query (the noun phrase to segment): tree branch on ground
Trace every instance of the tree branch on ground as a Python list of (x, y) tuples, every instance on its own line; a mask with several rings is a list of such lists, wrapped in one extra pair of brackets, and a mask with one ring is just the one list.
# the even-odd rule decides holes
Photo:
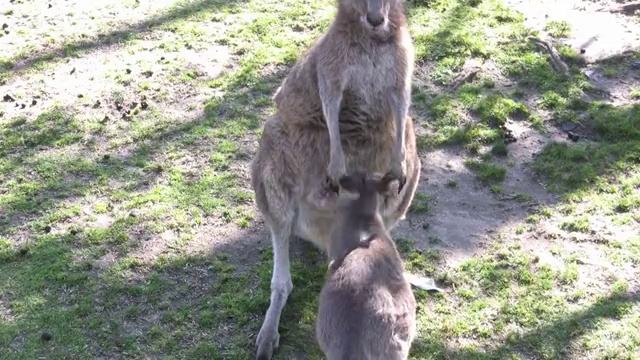
[(562, 60), (560, 55), (556, 48), (548, 41), (547, 41), (531, 36), (527, 39), (532, 42), (541, 50), (545, 52), (550, 55), (550, 59), (553, 68), (567, 78), (571, 78), (571, 75), (569, 71), (569, 68), (563, 60)]
[(454, 91), (461, 85), (468, 82), (472, 81), (475, 76), (481, 71), (483, 67), (483, 63), (476, 59), (468, 59), (464, 64), (460, 72), (452, 81), (449, 87), (450, 91)]
[(603, 7), (596, 10), (598, 12), (622, 13), (632, 13), (637, 10), (640, 10), (640, 1), (634, 1), (636, 2), (632, 2), (623, 4), (614, 5), (616, 6)]

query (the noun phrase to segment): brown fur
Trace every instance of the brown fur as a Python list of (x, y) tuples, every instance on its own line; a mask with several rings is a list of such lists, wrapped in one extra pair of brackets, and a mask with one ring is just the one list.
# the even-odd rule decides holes
[(361, 174), (342, 180), (347, 182), (344, 187), (350, 187), (359, 194), (359, 199), (348, 201), (339, 212), (339, 219), (328, 250), (330, 264), (328, 278), (321, 291), (316, 326), (316, 336), (321, 349), (328, 360), (371, 359), (406, 360), (416, 331), (415, 313), (416, 302), (409, 282), (405, 279), (402, 261), (394, 243), (385, 227), (379, 212), (378, 195), (388, 190), (388, 179), (372, 180)]
[[(284, 122), (295, 128), (319, 128), (328, 132), (330, 140), (327, 174), (331, 182), (337, 184), (339, 178), (347, 174), (343, 147), (349, 145), (353, 146), (364, 145), (390, 120), (395, 124), (396, 145), (393, 149), (393, 158), (388, 170), (404, 182), (406, 174), (404, 159), (405, 154), (404, 129), (411, 96), (411, 80), (413, 72), (414, 50), (406, 22), (402, 0), (340, 0), (336, 17), (328, 30), (298, 62), (292, 69), (274, 97), (277, 110)], [(372, 2), (389, 7), (386, 24), (373, 30), (366, 22), (367, 5)]]
[[(413, 50), (400, 0), (340, 0), (337, 17), (326, 34), (299, 60), (274, 96), (277, 112), (267, 120), (251, 170), (252, 183), (258, 207), (271, 233), (274, 256), (270, 305), (256, 342), (258, 359), (270, 359), (279, 342), (278, 330), (280, 314), (293, 287), (289, 267), (289, 241), (293, 235), (312, 242), (321, 249), (326, 249), (336, 217), (337, 195), (327, 189), (326, 178), (339, 179), (346, 168), (371, 174), (391, 174), (406, 184), (384, 196), (381, 215), (386, 228), (391, 229), (405, 214), (413, 198), (418, 181), (421, 166), (415, 146), (415, 136), (411, 119), (406, 115), (410, 93), (410, 80), (413, 69)], [(364, 25), (361, 17), (376, 9), (388, 9), (388, 22), (374, 30)], [(333, 120), (326, 118), (323, 101), (333, 115)], [(333, 84), (342, 84), (336, 89), (326, 89)]]

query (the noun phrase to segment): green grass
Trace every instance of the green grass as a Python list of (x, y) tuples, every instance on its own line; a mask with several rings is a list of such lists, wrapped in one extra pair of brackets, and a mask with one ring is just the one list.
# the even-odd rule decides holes
[(561, 228), (568, 231), (574, 231), (586, 233), (590, 230), (589, 219), (585, 216), (579, 217), (567, 220), (561, 224)]
[(414, 199), (410, 207), (410, 212), (415, 213), (428, 213), (433, 206), (432, 201), (427, 194), (419, 192), (415, 192)]
[(571, 36), (571, 26), (568, 22), (564, 21), (550, 21), (545, 25), (545, 29), (551, 36), (559, 38), (565, 38)]
[(593, 120), (593, 126), (600, 141), (574, 145), (559, 143), (552, 143), (545, 147), (534, 163), (534, 169), (545, 178), (550, 189), (573, 201), (588, 201), (591, 208), (604, 213), (633, 211), (638, 208), (638, 195), (636, 187), (640, 182), (640, 160), (638, 153), (640, 146), (640, 107), (634, 105), (623, 108), (614, 108), (608, 105), (595, 104), (586, 111)]
[(476, 171), (478, 179), (484, 182), (489, 183), (500, 182), (504, 180), (506, 175), (506, 168), (503, 166), (490, 161), (491, 160), (479, 160), (469, 159), (465, 161), (465, 165), (472, 169)]
[[(73, 9), (73, 20), (85, 25), (46, 30), (47, 36), (30, 37), (35, 31), (14, 31), (21, 45), (0, 59), (0, 85), (24, 80), (35, 86), (15, 93), (19, 102), (39, 101), (33, 116), (1, 110), (0, 125), (0, 347), (7, 358), (141, 358), (248, 359), (269, 300), (272, 254), (267, 243), (249, 242), (258, 226), (246, 170), (265, 119), (273, 111), (271, 96), (296, 58), (328, 25), (334, 10), (331, 0), (224, 2), (216, 0), (182, 1), (156, 13), (140, 13), (136, 24), (101, 24), (103, 8), (88, 15)], [(508, 168), (501, 165), (512, 149), (503, 142), (504, 126), (512, 122), (535, 125), (540, 131), (555, 124), (543, 115), (550, 112), (556, 121), (577, 121), (594, 131), (594, 141), (548, 144), (534, 161), (533, 168), (549, 189), (561, 195), (561, 202), (515, 224), (516, 232), (526, 238), (539, 223), (555, 220), (562, 231), (590, 235), (592, 215), (631, 226), (639, 222), (640, 111), (638, 106), (616, 107), (583, 101), (582, 92), (592, 91), (582, 76), (566, 81), (550, 68), (546, 56), (524, 39), (532, 33), (523, 26), (524, 17), (508, 9), (498, 0), (439, 0), (427, 4), (409, 4), (411, 30), (417, 50), (417, 66), (432, 66), (433, 71), (419, 72), (414, 89), (416, 120), (427, 132), (417, 140), (423, 153), (437, 147), (459, 147), (486, 190), (503, 195)], [(411, 359), (481, 359), (573, 357), (601, 359), (633, 358), (632, 349), (640, 347), (638, 299), (621, 279), (598, 284), (599, 292), (584, 291), (582, 266), (563, 257), (565, 268), (556, 270), (508, 240), (489, 241), (489, 250), (447, 267), (448, 252), (436, 248), (448, 241), (426, 233), (427, 250), (413, 239), (397, 239), (409, 269), (437, 278), (448, 293), (431, 295), (418, 291), (420, 331), (412, 349)], [(292, 258), (294, 290), (281, 318), (279, 358), (320, 358), (313, 331), (319, 289), (326, 270), (322, 254), (307, 248)], [(90, 77), (79, 78), (78, 88), (100, 89), (71, 98), (50, 93), (42, 78), (72, 71), (66, 67), (92, 55), (99, 59), (92, 64)], [(470, 57), (493, 62), (514, 86), (508, 89), (487, 73), (451, 92), (444, 90)], [(639, 264), (640, 248), (637, 238), (604, 241), (595, 248), (617, 265)], [(417, 192), (409, 216), (431, 216), (438, 209), (436, 198)], [(214, 64), (227, 49), (232, 59), (217, 72), (197, 67), (193, 52)], [(574, 72), (581, 64), (568, 49), (560, 49)], [(5, 16), (21, 17), (22, 2), (15, 1)], [(548, 31), (564, 37), (570, 29), (550, 23)], [(452, 175), (445, 186), (455, 189), (461, 180)], [(127, 1), (116, 8), (138, 9), (137, 2)], [(521, 204), (533, 200), (528, 194), (515, 197)], [(128, 115), (114, 109), (133, 106)], [(49, 342), (41, 339), (43, 331), (53, 335)], [(436, 91), (431, 92), (425, 83), (436, 84)], [(216, 45), (215, 56), (204, 52)]]
[[(491, 255), (471, 258), (463, 262), (451, 272), (436, 274), (444, 282), (451, 285), (454, 290), (449, 294), (430, 296), (420, 293), (417, 299), (426, 300), (434, 304), (419, 310), (420, 323), (419, 333), (423, 334), (414, 345), (412, 352), (414, 358), (438, 359), (444, 357), (460, 359), (490, 359), (519, 358), (525, 354), (529, 357), (542, 358), (558, 358), (566, 351), (567, 341), (588, 349), (588, 353), (602, 359), (617, 353), (617, 358), (632, 356), (632, 348), (640, 339), (637, 332), (625, 337), (617, 337), (621, 341), (616, 344), (604, 340), (605, 328), (610, 329), (615, 320), (629, 328), (629, 324), (640, 316), (640, 308), (635, 299), (628, 297), (625, 283), (621, 282), (608, 286), (607, 295), (585, 299), (580, 311), (571, 305), (575, 296), (574, 287), (579, 275), (575, 264), (569, 264), (564, 271), (558, 272), (516, 247), (494, 247)], [(407, 254), (414, 269), (421, 269), (428, 274), (433, 273), (435, 259), (429, 255), (414, 253)], [(452, 339), (472, 339), (465, 347), (453, 349), (444, 345)], [(622, 342), (632, 347), (621, 346)], [(594, 336), (600, 340), (593, 342)]]

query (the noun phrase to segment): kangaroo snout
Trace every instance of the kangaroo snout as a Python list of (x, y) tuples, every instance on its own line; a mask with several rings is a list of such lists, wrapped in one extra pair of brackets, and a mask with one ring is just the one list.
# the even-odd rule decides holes
[(379, 26), (384, 23), (385, 17), (384, 19), (384, 14), (380, 11), (368, 11), (366, 17), (367, 22), (372, 26), (375, 27)]

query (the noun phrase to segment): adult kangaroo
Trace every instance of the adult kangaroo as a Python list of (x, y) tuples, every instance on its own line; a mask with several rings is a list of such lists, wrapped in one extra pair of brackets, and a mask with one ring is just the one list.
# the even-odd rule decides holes
[(386, 228), (391, 229), (403, 218), (412, 200), (418, 183), (421, 166), (415, 146), (415, 137), (412, 120), (408, 115), (414, 62), (414, 50), (407, 26), (403, 0), (338, 0), (338, 11), (330, 27), (294, 65), (274, 96), (276, 113), (267, 120), (251, 168), (252, 183), (258, 207), (271, 234), (274, 258), (269, 307), (256, 341), (257, 359), (271, 359), (274, 350), (278, 347), (280, 315), (293, 288), (290, 272), (289, 249), (290, 239), (295, 236), (314, 243), (319, 249), (326, 250), (335, 218), (340, 178), (346, 174), (346, 169), (365, 172), (369, 175), (388, 174), (396, 178), (394, 189), (382, 198), (381, 216)]

